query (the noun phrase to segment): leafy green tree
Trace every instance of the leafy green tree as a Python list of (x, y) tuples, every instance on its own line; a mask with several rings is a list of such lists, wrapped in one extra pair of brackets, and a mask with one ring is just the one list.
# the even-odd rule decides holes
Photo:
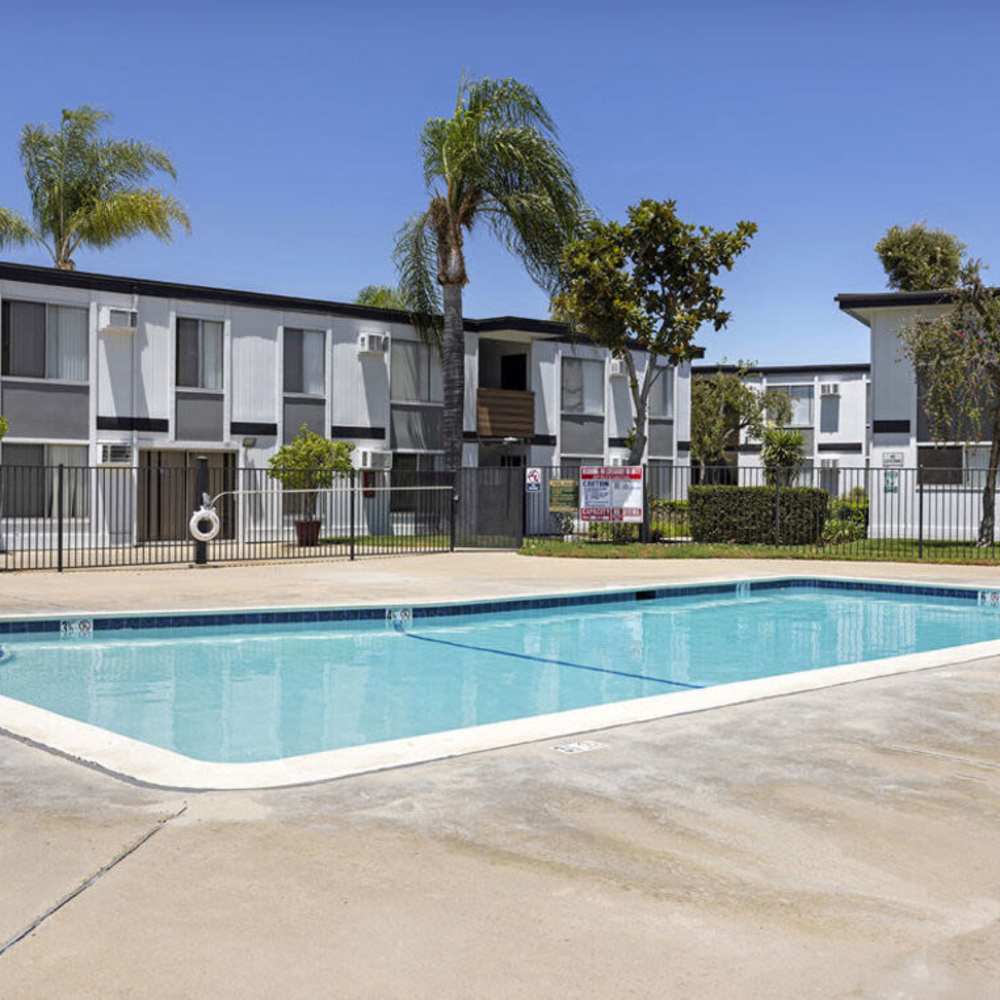
[(727, 453), (736, 450), (743, 436), (760, 440), (769, 422), (784, 425), (791, 421), (791, 403), (787, 393), (778, 391), (762, 391), (745, 381), (752, 366), (740, 361), (733, 370), (718, 369), (708, 376), (696, 375), (691, 382), (691, 458), (703, 468), (725, 465)]
[(138, 140), (116, 140), (100, 137), (101, 127), (111, 116), (89, 106), (63, 111), (59, 130), (53, 131), (44, 125), (24, 125), (20, 141), (20, 154), (31, 202), (31, 221), (13, 210), (0, 207), (0, 249), (34, 243), (46, 248), (57, 268), (72, 270), (75, 266), (73, 256), (79, 247), (105, 248), (116, 242), (148, 232), (168, 242), (175, 224), (190, 232), (189, 218), (177, 200), (156, 188), (142, 185), (157, 171), (176, 179), (175, 168), (166, 153)]
[(5, 437), (9, 430), (9, 424), (8, 419), (4, 416), (0, 415), (0, 441)]
[(920, 400), (934, 441), (991, 441), (987, 471), (982, 484), (982, 511), (978, 537), (979, 546), (993, 545), (994, 536), (997, 478), (1000, 467), (1000, 297), (983, 281), (981, 262), (973, 260), (964, 264), (946, 310), (938, 316), (916, 318), (900, 329), (902, 352), (912, 363), (918, 380)]
[[(731, 315), (722, 308), (724, 291), (715, 281), (721, 270), (731, 270), (737, 257), (747, 248), (758, 228), (754, 223), (741, 220), (731, 232), (685, 223), (676, 214), (676, 202), (645, 199), (629, 208), (626, 223), (591, 221), (584, 235), (568, 244), (562, 258), (560, 288), (554, 303), (555, 312), (570, 319), (575, 329), (626, 362), (635, 422), (628, 462), (641, 462), (646, 448), (646, 417), (649, 394), (665, 366), (656, 363), (659, 358), (675, 364), (692, 357), (693, 339), (705, 323), (718, 331), (725, 327)], [(646, 350), (650, 356), (640, 383), (632, 349)]]
[(803, 462), (804, 448), (804, 438), (800, 431), (771, 424), (763, 429), (762, 438), (761, 457), (768, 486), (791, 486)]
[(524, 264), (530, 276), (545, 288), (553, 287), (562, 248), (579, 223), (585, 208), (570, 167), (558, 143), (553, 120), (533, 89), (513, 79), (461, 80), (452, 116), (430, 118), (425, 124), (420, 138), (424, 178), (429, 196), (428, 208), (409, 220), (398, 233), (394, 256), (400, 273), (400, 291), (413, 312), (416, 325), (424, 338), (441, 343), (443, 384), (443, 441), (447, 468), (459, 468), (462, 455), (465, 351), (462, 297), (468, 278), (464, 239), (481, 222)]
[(958, 282), (966, 246), (953, 235), (942, 230), (931, 230), (922, 222), (906, 227), (892, 226), (876, 244), (875, 250), (886, 273), (889, 287), (901, 291), (921, 291), (953, 288)]
[[(315, 490), (330, 489), (337, 474), (350, 472), (352, 465), (351, 455), (355, 445), (346, 442), (332, 441), (310, 430), (304, 423), (293, 440), (276, 451), (269, 460), (267, 474), (271, 478), (281, 483), (285, 490)], [(317, 493), (300, 493), (298, 505), (305, 519), (314, 519), (317, 505)]]
[(362, 287), (355, 298), (355, 304), (384, 309), (406, 311), (408, 307), (404, 296), (398, 287), (382, 284), (373, 284)]

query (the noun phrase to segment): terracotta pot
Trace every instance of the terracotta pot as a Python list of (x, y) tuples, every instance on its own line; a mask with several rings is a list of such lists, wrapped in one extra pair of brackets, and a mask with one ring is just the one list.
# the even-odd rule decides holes
[(321, 522), (320, 520), (300, 520), (295, 522), (295, 526), (298, 544), (301, 547), (313, 547), (317, 545), (319, 541)]

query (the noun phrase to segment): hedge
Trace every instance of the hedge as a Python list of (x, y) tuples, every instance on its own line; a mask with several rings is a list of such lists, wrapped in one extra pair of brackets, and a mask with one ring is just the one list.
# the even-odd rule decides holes
[(776, 544), (797, 545), (818, 543), (821, 539), (828, 510), (828, 495), (825, 490), (805, 487), (787, 487), (783, 488), (704, 485), (689, 487), (689, 513), (692, 539), (696, 542), (752, 544)]

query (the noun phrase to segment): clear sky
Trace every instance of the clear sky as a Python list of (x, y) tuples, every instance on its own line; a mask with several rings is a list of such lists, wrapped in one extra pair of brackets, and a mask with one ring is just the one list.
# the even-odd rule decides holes
[[(193, 234), (168, 245), (144, 238), (101, 253), (78, 253), (80, 269), (347, 300), (365, 283), (394, 281), (390, 252), (394, 230), (425, 201), (416, 139), (425, 117), (450, 111), (459, 75), (514, 76), (535, 86), (552, 112), (586, 196), (602, 215), (614, 217), (641, 197), (675, 198), (684, 219), (723, 228), (744, 217), (758, 222), (761, 233), (725, 283), (733, 319), (727, 331), (701, 335), (710, 360), (745, 358), (770, 363), (867, 360), (866, 331), (834, 308), (836, 292), (880, 290), (885, 282), (871, 247), (887, 225), (923, 219), (958, 233), (974, 254), (1000, 267), (997, 189), (1000, 172), (997, 47), (1000, 5), (908, 2), (595, 4), (405, 4), (230, 0), (149, 4), (52, 0), (45, 4), (3, 4), (4, 71), (0, 94), (0, 205), (28, 208), (15, 145), (23, 122), (56, 122), (61, 107), (89, 103), (114, 113), (113, 133), (151, 140), (171, 153), (180, 172), (175, 191), (193, 217)], [(471, 241), (467, 315), (546, 315), (547, 299), (485, 233)], [(6, 258), (45, 263), (35, 251), (14, 251)]]

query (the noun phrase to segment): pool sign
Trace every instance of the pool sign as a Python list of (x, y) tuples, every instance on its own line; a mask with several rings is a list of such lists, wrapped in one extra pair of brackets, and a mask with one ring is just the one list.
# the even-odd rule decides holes
[(542, 470), (538, 467), (527, 467), (526, 472), (525, 487), (527, 493), (535, 493), (540, 492), (542, 479)]
[(600, 522), (618, 522), (641, 523), (643, 519), (643, 468), (639, 466), (581, 466), (580, 471), (580, 516), (583, 521)]

